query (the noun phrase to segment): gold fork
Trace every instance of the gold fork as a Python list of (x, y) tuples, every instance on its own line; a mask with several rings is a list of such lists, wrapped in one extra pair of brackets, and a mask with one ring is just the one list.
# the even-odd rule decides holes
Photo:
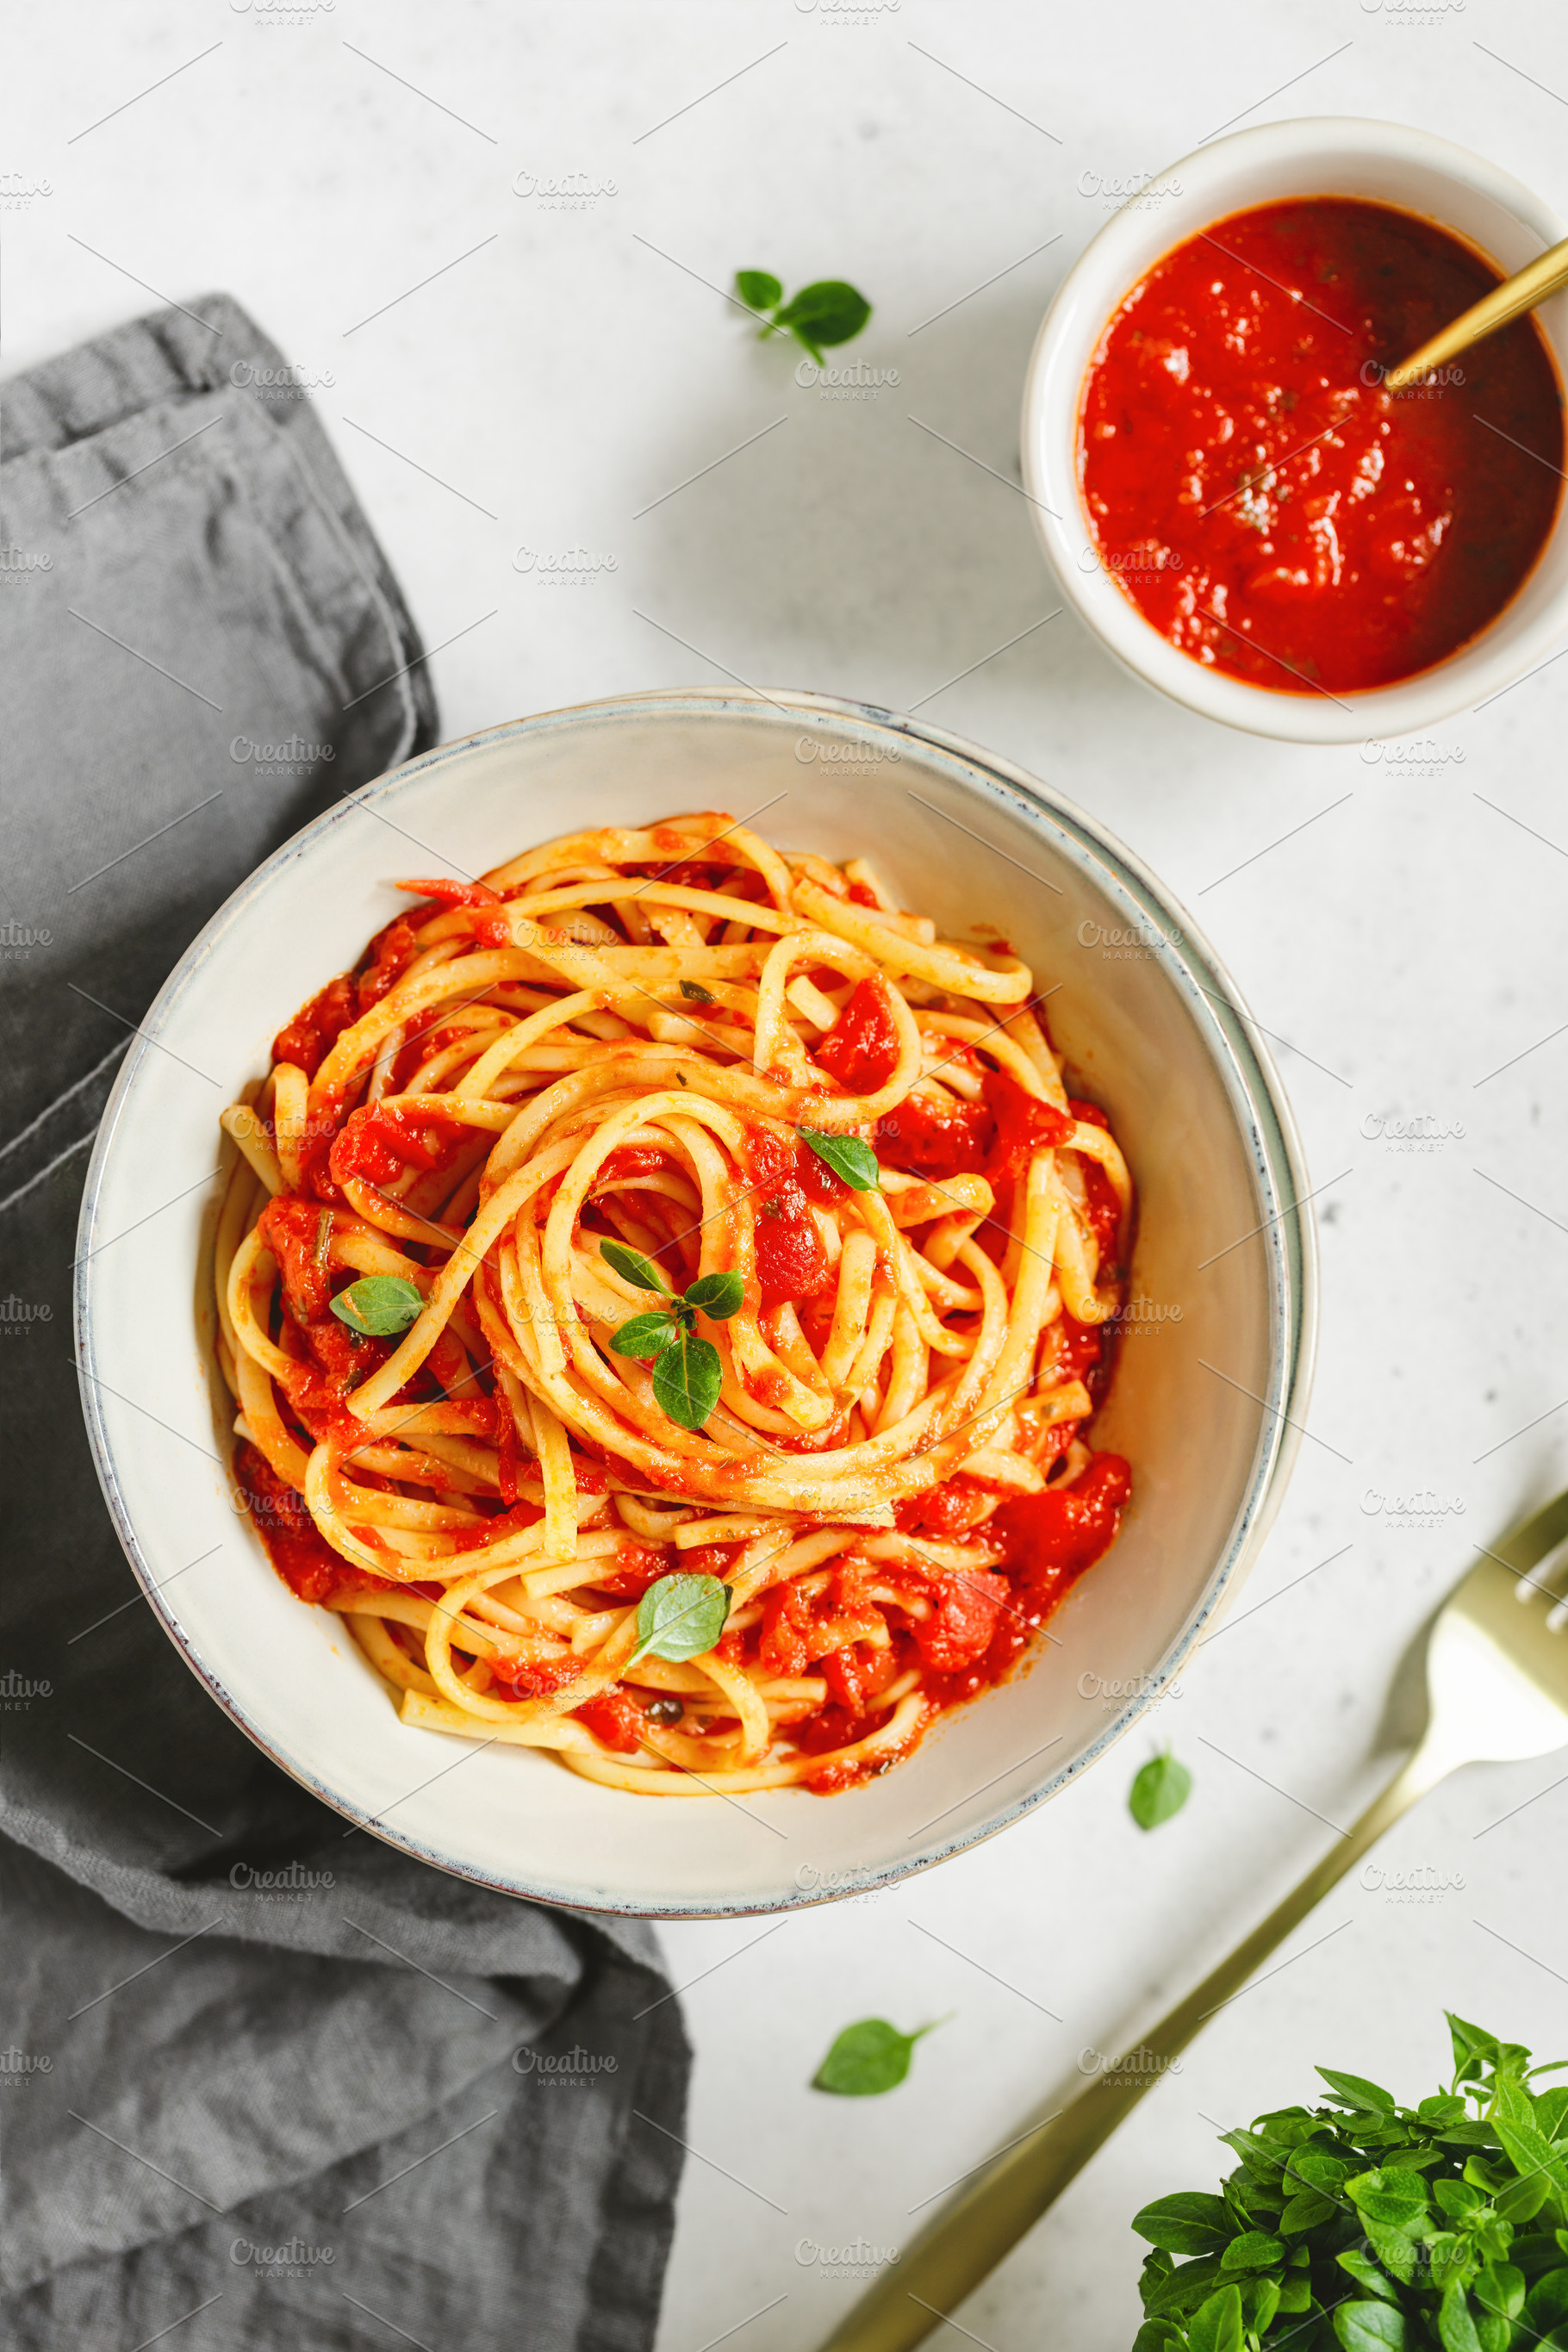
[(1243, 1987), (1254, 1971), (1405, 1811), (1449, 1772), (1470, 1762), (1518, 1760), (1552, 1752), (1568, 1741), (1568, 1600), (1558, 1598), (1563, 1563), (1549, 1559), (1561, 1548), (1568, 1563), (1568, 1492), (1546, 1504), (1484, 1557), (1454, 1591), (1431, 1626), (1426, 1647), (1427, 1721), (1422, 1740), (1402, 1770), (1294, 1891), (1110, 2073), (1123, 2095), (1111, 2099), (1097, 2082), (995, 2158), (945, 2210), (852, 2309), (823, 2352), (907, 2352), (963, 2301), (1046, 2210), (1216, 2009)]

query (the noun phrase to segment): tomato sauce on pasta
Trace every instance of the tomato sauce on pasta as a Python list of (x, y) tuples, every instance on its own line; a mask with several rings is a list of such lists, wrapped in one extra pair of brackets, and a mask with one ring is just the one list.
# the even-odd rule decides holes
[[(1012, 1673), (1073, 1584), (1112, 1544), (1131, 1492), (1129, 1465), (1087, 1433), (1110, 1377), (1133, 1204), (1128, 1169), (1102, 1110), (1068, 1096), (1026, 967), (1007, 949), (958, 945), (897, 903), (867, 863), (784, 854), (720, 813), (570, 835), (469, 881), (406, 881), (413, 902), (279, 1032), (268, 1076), (222, 1116), (234, 1144), (215, 1251), (221, 1368), (235, 1400), (235, 1481), (277, 1570), (300, 1599), (340, 1614), (411, 1726), (547, 1749), (579, 1775), (655, 1797), (855, 1785), (899, 1762), (940, 1715)], [(658, 1362), (615, 1345), (657, 1303), (715, 1364), (711, 1405), (674, 1419)], [(640, 1632), (641, 1613), (679, 1576), (718, 1596), (722, 1631), (700, 1654), (665, 1654)], [(400, 1323), (362, 1330), (353, 1303), (375, 1279), (407, 1303)]]

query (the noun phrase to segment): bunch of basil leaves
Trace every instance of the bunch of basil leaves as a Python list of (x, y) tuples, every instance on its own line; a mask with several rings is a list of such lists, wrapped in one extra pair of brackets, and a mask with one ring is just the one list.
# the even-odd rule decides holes
[(1295, 2352), (1397, 2352), (1435, 2346), (1441, 2352), (1512, 2352), (1517, 2346), (1568, 2352), (1568, 2085), (1533, 2091), (1532, 2079), (1568, 2068), (1568, 2061), (1532, 2066), (1529, 2052), (1448, 2013), (1456, 2067), (1451, 2087), (1405, 2108), (1386, 2090), (1356, 2075), (1320, 2067), (1331, 2105), (1285, 2107), (1220, 2137), (1241, 2158), (1217, 2194), (1182, 2191), (1142, 2209), (1131, 2227), (1152, 2244), (1140, 2280), (1145, 2316), (1133, 2352), (1258, 2352), (1289, 2342)]

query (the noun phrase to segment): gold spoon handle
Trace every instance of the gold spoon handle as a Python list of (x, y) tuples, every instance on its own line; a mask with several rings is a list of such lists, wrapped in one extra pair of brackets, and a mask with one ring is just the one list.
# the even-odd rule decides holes
[(1037, 2221), (1117, 2127), (1133, 2103), (1158, 2080), (1213, 2013), (1244, 1990), (1252, 1973), (1402, 1813), (1460, 1759), (1425, 1740), (1401, 1771), (1300, 1885), (1102, 2080), (1095, 2079), (1063, 2109), (1026, 2133), (984, 2169), (864, 2295), (825, 2345), (823, 2352), (908, 2352), (963, 2302)]
[(1568, 283), (1568, 239), (1564, 239), (1500, 284), (1421, 347), (1398, 367), (1388, 372), (1384, 380), (1384, 389), (1394, 392), (1420, 380), (1429, 372), (1535, 306)]

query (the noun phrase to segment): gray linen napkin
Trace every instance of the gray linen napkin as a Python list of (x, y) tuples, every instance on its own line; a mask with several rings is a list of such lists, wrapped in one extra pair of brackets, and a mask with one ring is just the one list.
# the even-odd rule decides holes
[(88, 1148), (129, 1034), (186, 941), (257, 862), (320, 808), (434, 740), (437, 717), (414, 625), (314, 414), (278, 352), (228, 298), (217, 295), (133, 322), (7, 386), (0, 492), (0, 747), (5, 825), (0, 879), (0, 1879), (5, 1895), (0, 2113), (9, 2133), (0, 2303), (18, 2352), (125, 2352), (176, 2327), (183, 2352), (333, 2352), (404, 2339), (444, 2352), (642, 2348), (651, 2337), (672, 2218), (689, 2055), (648, 1930), (531, 1907), (450, 1879), (353, 1831), (262, 1758), (197, 1686), (141, 1601), (100, 1496), (81, 1423), (69, 1332), (75, 1223)]

